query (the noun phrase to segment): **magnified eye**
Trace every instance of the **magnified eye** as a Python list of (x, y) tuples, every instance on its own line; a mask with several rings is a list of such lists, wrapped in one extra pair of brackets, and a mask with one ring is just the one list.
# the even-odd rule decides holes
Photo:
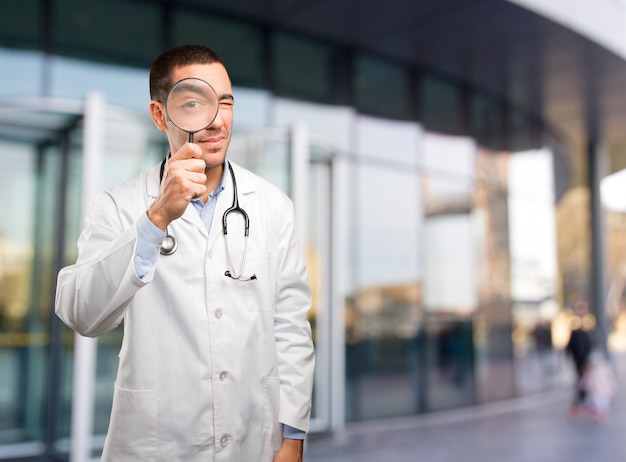
[(219, 106), (219, 102), (214, 89), (206, 82), (202, 80), (193, 78), (180, 80), (170, 91), (166, 103), (166, 109), (168, 116), (175, 126), (191, 134), (196, 132), (206, 127), (215, 119)]
[(194, 100), (193, 100), (185, 103), (182, 107), (187, 110), (198, 109), (201, 105), (200, 101)]

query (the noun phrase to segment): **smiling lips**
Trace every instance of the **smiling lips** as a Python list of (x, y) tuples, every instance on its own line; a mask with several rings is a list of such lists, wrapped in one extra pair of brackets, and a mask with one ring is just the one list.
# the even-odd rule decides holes
[(217, 144), (223, 141), (226, 137), (224, 133), (220, 132), (221, 133), (210, 133), (209, 136), (198, 139), (196, 139), (195, 143)]

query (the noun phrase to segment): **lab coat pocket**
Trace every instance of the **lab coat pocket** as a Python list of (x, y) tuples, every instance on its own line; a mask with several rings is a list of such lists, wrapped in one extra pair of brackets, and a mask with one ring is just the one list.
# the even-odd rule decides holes
[(269, 312), (274, 310), (276, 289), (278, 270), (278, 258), (276, 252), (262, 252), (251, 254), (248, 259), (249, 263), (247, 267), (250, 275), (254, 275), (252, 280), (244, 282), (245, 285), (249, 311)]
[(263, 430), (265, 444), (269, 446), (264, 454), (275, 454), (280, 448), (282, 444), (282, 437), (281, 426), (278, 420), (280, 401), (280, 381), (278, 377), (266, 376), (263, 380), (264, 409)]
[(147, 461), (156, 460), (157, 402), (158, 398), (156, 390), (132, 390), (124, 389), (115, 385), (111, 417), (103, 459), (107, 461), (121, 461), (138, 460)]

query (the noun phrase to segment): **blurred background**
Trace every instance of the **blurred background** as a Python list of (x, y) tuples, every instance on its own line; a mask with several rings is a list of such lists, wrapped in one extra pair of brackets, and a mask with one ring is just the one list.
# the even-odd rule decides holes
[(95, 341), (75, 337), (53, 314), (56, 273), (74, 260), (84, 211), (95, 191), (125, 180), (158, 163), (167, 152), (166, 140), (149, 119), (148, 71), (155, 57), (171, 46), (196, 42), (213, 48), (224, 59), (235, 89), (235, 126), (229, 157), (278, 185), (294, 199), (314, 292), (311, 316), (318, 358), (311, 433), (340, 435), (350, 423), (430, 413), (525, 396), (570, 384), (573, 371), (564, 354), (576, 302), (585, 301), (591, 310), (583, 321), (601, 351), (626, 350), (626, 179), (621, 172), (626, 166), (626, 5), (623, 0), (388, 0), (383, 3), (367, 0), (3, 0), (0, 18), (0, 399), (0, 460), (82, 461), (99, 455), (107, 428), (122, 330), (117, 330)]

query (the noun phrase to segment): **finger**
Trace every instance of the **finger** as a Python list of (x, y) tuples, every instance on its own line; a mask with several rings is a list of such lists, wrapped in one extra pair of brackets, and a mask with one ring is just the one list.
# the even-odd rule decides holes
[(185, 176), (186, 179), (195, 184), (200, 184), (205, 185), (207, 178), (205, 174), (204, 175), (204, 170), (203, 170), (199, 172), (197, 171), (188, 171), (186, 175)]
[(168, 174), (169, 174), (175, 177), (186, 177), (190, 173), (200, 174), (204, 174), (206, 167), (206, 165), (204, 161), (200, 159), (178, 159), (170, 162), (168, 166)]
[(206, 187), (202, 184), (193, 184), (195, 185), (189, 188), (189, 193), (188, 200), (196, 199), (204, 195), (206, 191)]
[(180, 149), (171, 156), (170, 160), (189, 159), (196, 158), (200, 158), (202, 154), (202, 150), (197, 144), (191, 143), (185, 143)]
[(167, 171), (165, 177), (168, 184), (181, 186), (184, 187), (189, 182), (197, 184), (205, 184), (207, 180), (205, 169), (205, 161), (198, 159), (185, 159), (172, 162)]

